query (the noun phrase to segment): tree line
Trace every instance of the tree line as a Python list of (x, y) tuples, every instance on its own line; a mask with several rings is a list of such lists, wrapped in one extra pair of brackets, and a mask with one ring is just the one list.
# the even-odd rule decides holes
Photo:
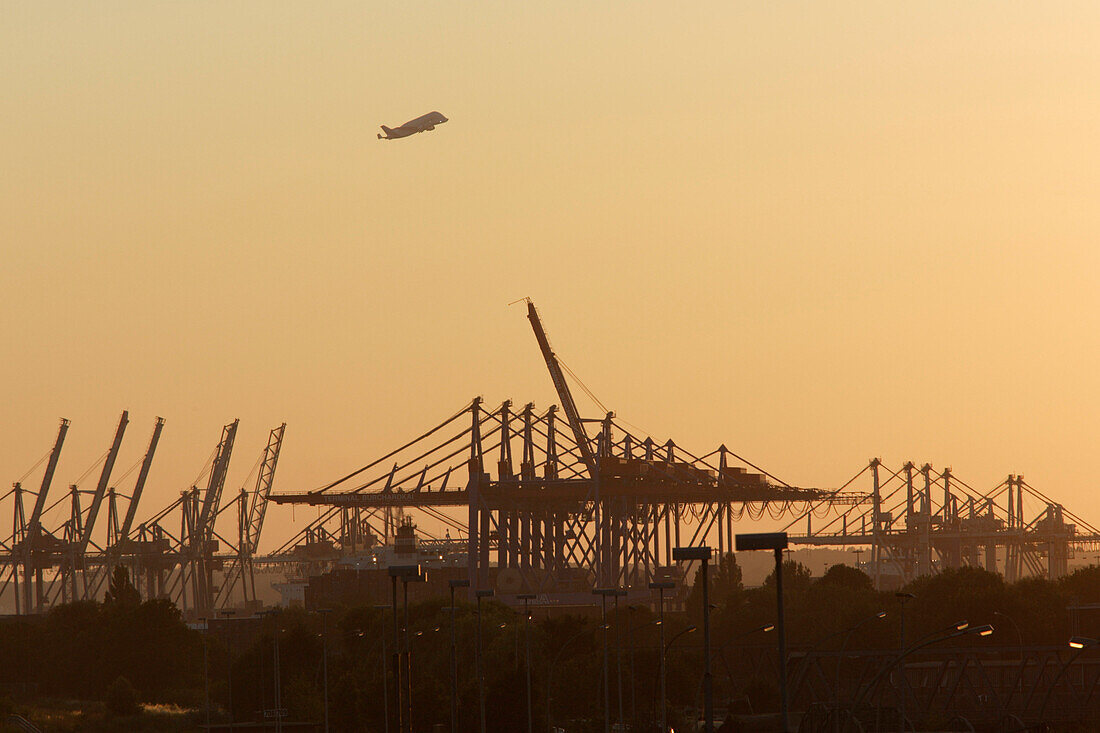
[[(80, 602), (55, 607), (42, 616), (9, 618), (0, 627), (0, 683), (8, 710), (32, 710), (35, 701), (58, 699), (97, 701), (104, 721), (114, 720), (118, 730), (139, 730), (143, 712), (125, 705), (128, 693), (138, 701), (199, 710), (185, 725), (197, 725), (209, 691), (211, 721), (256, 721), (275, 706), (276, 684), (289, 720), (320, 721), (324, 715), (324, 662), (327, 655), (329, 718), (333, 731), (383, 731), (387, 706), (394, 731), (393, 620), (390, 610), (373, 607), (335, 608), (328, 616), (287, 608), (262, 617), (251, 634), (207, 633), (187, 627), (175, 606), (164, 600), (141, 601), (120, 567), (104, 603)], [(602, 730), (604, 699), (604, 640), (609, 643), (607, 680), (613, 720), (634, 721), (638, 731), (657, 719), (661, 625), (653, 608), (621, 604), (610, 612), (606, 630), (599, 615), (535, 611), (529, 623), (535, 729), (546, 730), (548, 719), (569, 731)], [(994, 645), (1064, 645), (1070, 634), (1070, 608), (1100, 601), (1100, 567), (1090, 565), (1056, 581), (1029, 578), (1009, 584), (999, 575), (975, 568), (961, 568), (918, 579), (900, 590), (913, 595), (906, 605), (907, 632), (912, 640), (961, 620), (995, 625)], [(720, 706), (756, 712), (772, 712), (778, 707), (778, 687), (773, 665), (776, 607), (773, 575), (758, 588), (745, 588), (735, 557), (729, 553), (712, 563), (709, 586), (716, 698)], [(900, 632), (897, 595), (875, 590), (865, 572), (836, 564), (815, 580), (799, 562), (783, 563), (788, 649), (835, 648), (843, 631), (885, 610), (886, 615), (862, 626), (848, 649), (897, 649)], [(526, 729), (526, 628), (522, 612), (496, 601), (483, 602), (482, 627), (487, 727), (491, 732)], [(411, 605), (408, 611), (414, 730), (429, 731), (434, 723), (450, 724), (450, 603), (440, 599)], [(679, 609), (665, 611), (664, 641), (677, 640), (665, 653), (670, 721), (679, 728), (701, 704), (702, 632), (703, 593), (696, 581)], [(457, 643), (459, 731), (478, 730), (479, 703), (475, 660), (476, 606), (460, 602), (454, 620)], [(279, 675), (274, 675), (277, 639)]]

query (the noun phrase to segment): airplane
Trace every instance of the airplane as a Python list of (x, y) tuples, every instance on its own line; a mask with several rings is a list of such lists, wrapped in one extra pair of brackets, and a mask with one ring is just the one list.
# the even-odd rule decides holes
[(416, 133), (433, 130), (437, 124), (445, 123), (449, 120), (437, 111), (433, 111), (412, 120), (398, 127), (391, 129), (382, 124), (381, 129), (385, 132), (385, 136), (378, 134), (377, 138), (391, 140), (406, 137)]

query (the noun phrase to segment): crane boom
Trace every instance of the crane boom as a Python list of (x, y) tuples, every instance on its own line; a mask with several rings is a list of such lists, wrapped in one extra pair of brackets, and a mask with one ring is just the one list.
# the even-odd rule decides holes
[(135, 517), (141, 495), (146, 482), (153, 457), (165, 420), (157, 416), (153, 433), (136, 482), (119, 535), (122, 539), (128, 537)]
[(26, 542), (29, 549), (40, 531), (42, 513), (44, 509), (48, 492), (55, 472), (62, 446), (70, 423), (67, 419), (62, 418), (56, 440), (49, 457), (46, 469), (27, 528)]
[(220, 498), (225, 481), (239, 420), (235, 420), (223, 427), (222, 437), (217, 448), (204, 498), (198, 526), (205, 532), (212, 529), (211, 522), (218, 509)]
[(128, 421), (128, 411), (123, 411), (115, 435), (112, 445), (105, 460), (101, 473), (87, 516), (81, 535), (78, 541), (77, 555), (83, 555), (86, 551), (106, 490)]
[(560, 400), (584, 463), (588, 470), (590, 477), (595, 478), (597, 474), (596, 460), (594, 455), (578, 411), (557, 358), (551, 347), (535, 306), (531, 300), (527, 298), (528, 316)]
[(249, 554), (255, 554), (257, 548), (276, 469), (286, 425), (285, 421), (277, 428), (271, 431), (261, 467), (257, 479), (256, 487), (249, 513), (247, 539), (249, 547)]

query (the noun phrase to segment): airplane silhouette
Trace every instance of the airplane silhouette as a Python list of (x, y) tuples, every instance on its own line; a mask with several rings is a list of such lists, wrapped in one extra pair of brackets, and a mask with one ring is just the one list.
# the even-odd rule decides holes
[(436, 125), (448, 122), (447, 118), (437, 111), (433, 111), (412, 120), (396, 128), (389, 128), (382, 124), (381, 128), (386, 135), (378, 134), (378, 139), (385, 139), (389, 140), (401, 138), (417, 133), (434, 130)]

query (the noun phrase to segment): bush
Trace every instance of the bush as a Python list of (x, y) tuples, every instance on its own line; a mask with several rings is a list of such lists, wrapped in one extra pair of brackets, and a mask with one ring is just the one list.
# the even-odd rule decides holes
[(109, 688), (105, 702), (108, 710), (114, 716), (130, 716), (138, 714), (141, 709), (138, 703), (136, 691), (130, 682), (124, 677), (118, 676)]

